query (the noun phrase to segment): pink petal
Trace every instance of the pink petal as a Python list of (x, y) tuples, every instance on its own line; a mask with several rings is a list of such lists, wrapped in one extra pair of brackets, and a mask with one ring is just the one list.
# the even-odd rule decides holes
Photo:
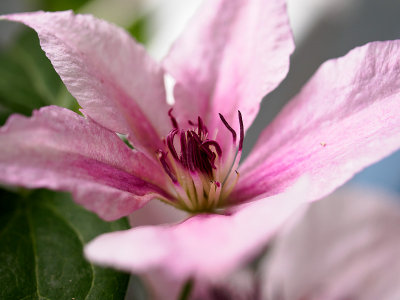
[(195, 282), (193, 291), (191, 297), (192, 300), (218, 300), (222, 299), (243, 300), (261, 300), (260, 295), (260, 288), (258, 287), (259, 275), (250, 265), (248, 267), (238, 270), (219, 280), (215, 280), (211, 283), (206, 283), (198, 281)]
[(84, 118), (64, 108), (54, 106), (43, 108), (39, 111), (35, 111), (32, 118), (28, 118), (17, 115), (11, 116), (5, 126), (0, 129), (0, 181), (8, 184), (19, 185), (31, 188), (44, 187), (57, 190), (71, 191), (76, 201), (99, 215), (106, 220), (116, 219), (126, 215), (139, 208), (149, 200), (160, 194), (166, 194), (157, 186), (163, 186), (165, 178), (154, 164), (142, 154), (127, 147), (117, 135), (92, 121)]
[(179, 210), (172, 206), (165, 203), (161, 201), (156, 200), (149, 202), (139, 210), (133, 212), (129, 217), (129, 222), (131, 227), (136, 227), (146, 225), (153, 225), (168, 224), (183, 221), (188, 217), (188, 213), (182, 210)]
[(266, 265), (263, 283), (266, 292), (265, 299), (299, 300), (303, 299), (318, 300), (361, 299), (365, 300), (386, 299), (400, 299), (400, 264), (399, 260), (400, 246), (399, 230), (400, 224), (400, 208), (394, 200), (400, 200), (388, 195), (367, 190), (343, 190), (323, 200), (312, 205), (303, 218), (284, 231), (281, 235), (274, 250)]
[(283, 0), (270, 1), (266, 0), (209, 0), (204, 2), (199, 11), (186, 30), (173, 46), (165, 61), (166, 70), (176, 79), (177, 83), (175, 90), (177, 114), (184, 123), (189, 119), (196, 120), (198, 115), (202, 116), (210, 129), (221, 124), (217, 113), (222, 113), (228, 121), (237, 127), (237, 109), (241, 111), (244, 117), (245, 129), (251, 124), (257, 113), (262, 97), (274, 89), (286, 75), (289, 67), (289, 55), (293, 52), (294, 46), (286, 12), (286, 6)]
[(86, 246), (85, 253), (88, 259), (96, 263), (132, 272), (142, 272), (152, 270), (157, 270), (178, 280), (188, 278), (192, 276), (207, 280), (225, 275), (257, 253), (267, 240), (274, 234), (276, 230), (302, 203), (295, 195), (301, 194), (303, 183), (284, 194), (259, 201), (246, 205), (231, 215), (202, 214), (194, 216), (182, 223), (168, 226), (144, 226), (125, 231), (116, 232), (100, 236)]
[(240, 170), (241, 177), (232, 200), (239, 201), (276, 194), (288, 187), (300, 176), (306, 174), (311, 178), (307, 197), (311, 200), (316, 200), (328, 194), (353, 176), (358, 171), (397, 150), (400, 146), (400, 41), (388, 41), (371, 43), (353, 50), (344, 57), (326, 62), (321, 67), (298, 95), (288, 104), (274, 121), (262, 134), (255, 148)]
[(37, 31), (43, 49), (71, 93), (83, 108), (84, 113), (88, 115), (102, 125), (114, 131), (125, 134), (129, 134), (136, 148), (148, 150), (152, 156), (159, 147), (161, 142), (159, 137), (164, 136), (168, 133), (170, 121), (167, 114), (168, 108), (165, 99), (163, 72), (147, 55), (143, 47), (138, 44), (123, 30), (111, 24), (88, 15), (75, 15), (70, 11), (53, 13), (35, 12), (2, 16), (6, 19), (23, 23)]
[[(187, 218), (188, 214), (186, 212), (177, 209), (160, 201), (154, 200), (147, 203), (140, 209), (133, 212), (129, 217), (131, 227), (134, 227), (146, 225), (156, 225), (177, 222), (179, 222)], [(178, 280), (170, 276), (166, 276), (155, 270), (146, 272), (140, 276), (149, 294), (149, 299), (176, 300), (178, 297), (183, 285), (185, 284), (186, 279)], [(135, 296), (135, 291), (132, 292)]]
[[(148, 297), (145, 299), (160, 300), (175, 300), (180, 299), (179, 296), (181, 292), (183, 287), (187, 281), (186, 279), (177, 280), (165, 274), (163, 274), (157, 271), (151, 271), (144, 274), (140, 274), (140, 278), (145, 287), (147, 291)], [(131, 299), (128, 294), (127, 299)], [(137, 292), (132, 294), (135, 295)], [(136, 298), (131, 297), (135, 300)]]

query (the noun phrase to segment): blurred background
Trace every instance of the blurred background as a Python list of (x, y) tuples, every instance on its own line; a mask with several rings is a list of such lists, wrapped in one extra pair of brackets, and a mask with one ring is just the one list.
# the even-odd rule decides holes
[[(372, 41), (394, 39), (400, 39), (400, 0), (288, 0), (288, 10), (296, 44), (296, 50), (291, 59), (291, 67), (287, 77), (278, 88), (264, 99), (258, 117), (246, 136), (244, 151), (244, 156), (250, 151), (261, 131), (276, 115), (280, 110), (300, 89), (321, 64), (328, 59), (345, 55), (351, 49)], [(63, 106), (77, 111), (79, 107), (62, 83), (40, 48), (36, 34), (23, 26), (6, 22), (0, 22), (0, 125), (3, 125), (10, 114), (15, 113), (30, 115), (33, 109), (52, 104)], [(183, 29), (201, 1), (197, 0), (77, 0), (1, 0), (0, 5), (0, 14), (38, 10), (46, 10), (50, 11), (71, 9), (80, 13), (89, 13), (122, 26), (144, 45), (155, 59), (160, 60), (167, 52), (171, 44)], [(347, 185), (366, 186), (400, 194), (400, 151), (360, 172)]]
[[(288, 10), (297, 48), (291, 60), (291, 67), (288, 76), (278, 88), (264, 99), (258, 117), (246, 136), (244, 154), (246, 155), (254, 144), (260, 132), (273, 118), (288, 100), (293, 97), (316, 70), (321, 63), (328, 59), (344, 55), (353, 48), (371, 41), (394, 39), (400, 38), (400, 1), (394, 0), (288, 0)], [(139, 42), (143, 43), (154, 58), (160, 60), (167, 52), (169, 47), (182, 30), (200, 3), (200, 0), (116, 0), (112, 1), (102, 0), (1, 0), (0, 7), (1, 14), (42, 9), (50, 11), (72, 9), (77, 12), (88, 13), (115, 23), (127, 29)], [(40, 49), (35, 34), (20, 25), (2, 22), (0, 28), (0, 121), (2, 125), (10, 114), (16, 112), (29, 115), (33, 109), (44, 105), (55, 104), (78, 110), (77, 105), (60, 81)], [(400, 193), (400, 151), (388, 158), (365, 170), (354, 178), (351, 183), (375, 186)]]

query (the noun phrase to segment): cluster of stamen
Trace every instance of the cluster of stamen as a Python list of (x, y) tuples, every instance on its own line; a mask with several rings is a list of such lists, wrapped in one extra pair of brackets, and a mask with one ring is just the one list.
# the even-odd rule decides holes
[(214, 137), (210, 137), (208, 130), (200, 116), (198, 118), (196, 123), (189, 121), (189, 125), (193, 128), (186, 130), (181, 130), (176, 119), (172, 116), (172, 109), (169, 114), (173, 128), (165, 139), (165, 150), (161, 149), (157, 150), (159, 160), (165, 172), (169, 177), (172, 183), (175, 202), (169, 201), (172, 205), (190, 212), (201, 212), (214, 211), (222, 206), (238, 180), (239, 174), (236, 170), (239, 161), (243, 143), (244, 133), (242, 117), (240, 111), (238, 114), (240, 129), (240, 137), (238, 145), (236, 145), (237, 134), (220, 113), (220, 118), (222, 122), (232, 135), (232, 145), (225, 148), (227, 153), (223, 153), (221, 147)]

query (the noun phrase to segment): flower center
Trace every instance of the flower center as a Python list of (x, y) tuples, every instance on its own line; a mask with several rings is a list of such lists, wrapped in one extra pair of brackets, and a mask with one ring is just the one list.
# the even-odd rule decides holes
[(223, 152), (221, 147), (214, 137), (210, 137), (208, 130), (200, 116), (198, 118), (196, 123), (189, 121), (189, 125), (193, 128), (186, 130), (179, 129), (178, 123), (172, 114), (172, 108), (168, 113), (172, 123), (173, 128), (167, 136), (165, 140), (166, 150), (159, 149), (157, 152), (159, 160), (165, 172), (171, 180), (176, 201), (169, 203), (179, 208), (191, 212), (211, 212), (222, 207), (239, 179), (239, 174), (236, 170), (239, 162), (242, 149), (244, 134), (243, 123), (241, 113), (237, 112), (240, 126), (240, 136), (238, 144), (237, 142), (237, 135), (235, 131), (228, 123), (223, 116), (219, 114), (221, 120), (224, 125), (232, 135), (232, 143)]

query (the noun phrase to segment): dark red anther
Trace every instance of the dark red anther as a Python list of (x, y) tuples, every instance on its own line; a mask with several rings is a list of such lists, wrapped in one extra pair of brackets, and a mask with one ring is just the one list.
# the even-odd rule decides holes
[(172, 112), (173, 108), (170, 108), (168, 112), (168, 116), (170, 117), (172, 124), (172, 125), (174, 129), (179, 129), (179, 127), (177, 122), (175, 118), (172, 114)]
[(202, 142), (201, 140), (200, 133), (198, 135), (195, 131), (191, 131), (192, 135), (192, 136), (198, 145), (200, 146)]
[(220, 118), (223, 123), (231, 133), (233, 137), (233, 144), (237, 143), (236, 142), (236, 133), (232, 127), (231, 127), (223, 116), (223, 115), (219, 113)]
[(160, 149), (157, 152), (157, 153), (159, 156), (160, 163), (161, 163), (164, 170), (174, 183), (176, 183), (178, 182), (176, 177), (172, 172), (169, 166), (166, 161), (167, 153), (166, 153)]
[[(172, 109), (170, 109), (168, 113), (175, 128), (167, 135), (165, 143), (170, 154), (182, 167), (192, 172), (200, 172), (206, 175), (210, 178), (213, 178), (213, 169), (217, 169), (217, 159), (221, 158), (222, 154), (222, 150), (217, 141), (207, 139), (208, 131), (201, 117), (197, 117), (197, 124), (191, 121), (188, 121), (194, 128), (187, 130), (179, 130), (176, 120), (172, 115)], [(167, 152), (159, 150), (160, 157), (160, 161), (165, 171), (175, 183), (176, 181), (175, 170), (169, 167), (167, 157)], [(232, 134), (234, 142), (236, 144), (236, 133), (233, 129), (227, 122), (224, 117), (220, 114), (221, 119), (224, 124)], [(180, 148), (176, 149), (175, 146), (176, 142), (174, 137), (178, 134), (179, 136)]]
[(189, 169), (193, 172), (195, 169), (194, 160), (195, 150), (195, 146), (193, 141), (192, 134), (189, 130), (187, 133), (186, 139), (187, 137), (187, 161)]
[(205, 143), (201, 144), (201, 150), (204, 151), (207, 156), (207, 157), (211, 158), (213, 153), (206, 144), (205, 146), (204, 144)]
[(198, 116), (198, 132), (200, 135), (203, 131), (203, 122), (200, 116)]
[(180, 134), (180, 138), (181, 152), (181, 156), (180, 160), (183, 166), (187, 168), (188, 167), (187, 156), (188, 155), (187, 150), (187, 146), (186, 135), (184, 131), (182, 130)]
[(243, 146), (244, 134), (244, 127), (241, 113), (242, 112), (238, 111), (238, 115), (240, 127), (240, 135), (239, 146), (238, 150), (241, 151)]
[(208, 131), (205, 125), (204, 124), (204, 123), (200, 116), (198, 116), (198, 132), (200, 137), (202, 133), (204, 137), (208, 132)]
[(173, 156), (175, 160), (179, 161), (179, 159), (176, 151), (174, 145), (174, 138), (178, 131), (177, 129), (174, 129), (168, 134), (167, 139), (167, 145), (170, 151), (172, 156)]
[(209, 146), (213, 146), (215, 149), (219, 157), (223, 156), (222, 155), (222, 151), (220, 146), (216, 141), (212, 140), (207, 140), (202, 143), (202, 147), (205, 147), (209, 148)]
[(215, 165), (216, 154), (213, 152), (212, 151), (212, 155), (209, 161), (210, 161), (211, 166), (213, 169), (217, 169)]
[[(200, 140), (195, 133), (193, 134), (192, 135), (192, 141), (191, 139), (193, 163), (196, 168), (202, 170), (202, 169), (203, 158), (200, 151), (200, 146), (201, 142)], [(200, 141), (200, 145), (199, 143)]]
[(188, 120), (188, 124), (194, 127), (198, 127), (198, 128), (199, 136), (202, 132), (204, 136), (205, 135), (208, 133), (208, 129), (205, 125), (203, 121), (199, 115), (198, 119), (198, 123), (197, 124), (190, 120)]
[[(212, 169), (210, 168), (216, 169), (215, 162), (214, 164), (216, 157), (217, 157), (215, 153), (210, 150), (207, 146), (204, 146), (202, 145), (201, 149), (202, 161), (205, 167), (204, 168), (204, 169), (210, 170)], [(207, 164), (207, 168), (206, 166)], [(210, 167), (211, 165), (211, 168)]]

